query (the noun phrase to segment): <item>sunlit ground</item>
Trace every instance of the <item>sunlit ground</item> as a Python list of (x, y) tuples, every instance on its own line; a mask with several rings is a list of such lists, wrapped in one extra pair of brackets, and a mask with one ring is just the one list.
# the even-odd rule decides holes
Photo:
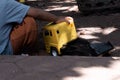
[(73, 68), (74, 71), (80, 74), (82, 74), (82, 76), (74, 77), (66, 77), (62, 80), (120, 80), (120, 61), (112, 61), (109, 67), (106, 68), (106, 67), (101, 66), (97, 67), (99, 66), (95, 67), (97, 66), (87, 68), (83, 68), (77, 67)]
[[(74, 0), (65, 0), (65, 1), (60, 1), (58, 0), (58, 2), (55, 2), (53, 1), (53, 4), (55, 3), (55, 4), (58, 4), (58, 5), (51, 5), (47, 7), (47, 9), (45, 9), (46, 11), (61, 11), (61, 13), (67, 13), (68, 12), (74, 11), (77, 12), (77, 11), (80, 11), (78, 10), (78, 6), (76, 5), (76, 2)], [(63, 4), (65, 3), (66, 5), (62, 5)], [(61, 5), (60, 5), (61, 4)]]
[(99, 36), (95, 36), (95, 34), (100, 34), (106, 36), (104, 35), (108, 35), (117, 30), (117, 28), (113, 27), (109, 27), (102, 29), (104, 28), (96, 27), (87, 27), (85, 28), (77, 28), (78, 32), (78, 36), (85, 39), (99, 39), (100, 37)]

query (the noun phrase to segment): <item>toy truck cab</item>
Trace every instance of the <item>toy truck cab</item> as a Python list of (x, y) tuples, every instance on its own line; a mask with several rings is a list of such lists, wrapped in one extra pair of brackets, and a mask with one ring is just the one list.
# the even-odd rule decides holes
[(43, 28), (43, 36), (46, 49), (47, 53), (49, 53), (53, 56), (57, 56), (62, 54), (60, 50), (60, 49), (70, 41), (71, 41), (77, 38), (77, 35), (73, 19), (70, 17), (68, 17), (68, 18), (70, 22), (70, 24), (66, 23), (67, 22), (62, 22), (58, 24), (51, 23), (47, 25)]

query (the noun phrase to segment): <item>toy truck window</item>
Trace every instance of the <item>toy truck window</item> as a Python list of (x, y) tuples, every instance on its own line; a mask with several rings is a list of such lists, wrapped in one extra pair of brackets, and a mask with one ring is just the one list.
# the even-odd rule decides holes
[(49, 31), (45, 30), (44, 32), (45, 36), (48, 36), (49, 35)]
[(59, 30), (55, 31), (58, 33), (56, 34), (59, 34)]
[(52, 32), (50, 30), (50, 36), (52, 36)]

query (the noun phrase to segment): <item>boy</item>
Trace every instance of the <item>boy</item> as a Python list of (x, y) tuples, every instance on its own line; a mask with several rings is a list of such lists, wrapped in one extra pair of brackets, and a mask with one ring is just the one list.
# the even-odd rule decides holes
[(36, 41), (38, 32), (37, 31), (37, 26), (35, 21), (34, 18), (36, 18), (46, 21), (58, 23), (65, 21), (65, 22), (69, 23), (69, 21), (64, 17), (59, 17), (55, 15), (50, 13), (37, 8), (35, 8), (25, 5), (14, 0), (1, 0), (0, 5), (0, 54), (3, 55), (8, 55), (19, 54), (23, 48), (27, 47), (29, 48), (33, 47), (33, 46)]

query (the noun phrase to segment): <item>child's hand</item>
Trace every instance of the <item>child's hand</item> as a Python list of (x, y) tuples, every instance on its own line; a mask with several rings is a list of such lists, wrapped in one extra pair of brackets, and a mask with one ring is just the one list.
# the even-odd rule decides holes
[(70, 24), (70, 18), (73, 19), (70, 17), (59, 17), (57, 21), (55, 23), (65, 22), (69, 24)]

